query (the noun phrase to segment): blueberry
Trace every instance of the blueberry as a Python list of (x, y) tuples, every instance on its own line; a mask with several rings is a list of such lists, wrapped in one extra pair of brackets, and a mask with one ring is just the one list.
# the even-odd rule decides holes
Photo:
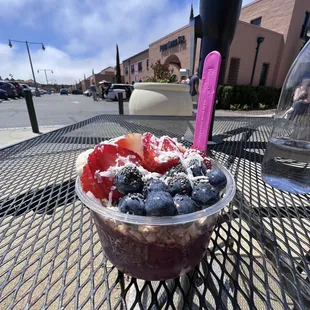
[(172, 177), (167, 179), (168, 186), (167, 191), (172, 195), (170, 196), (174, 196), (177, 194), (186, 194), (190, 196), (192, 191), (192, 188), (190, 183), (187, 177), (183, 175), (176, 175)]
[(189, 196), (185, 195), (176, 194), (173, 199), (177, 210), (177, 214), (179, 215), (192, 213), (196, 211), (196, 207), (195, 203)]
[(211, 206), (217, 202), (218, 202), (220, 198), (219, 191), (208, 182), (200, 180), (195, 182), (194, 182), (192, 194), (191, 198), (199, 205), (202, 206), (202, 209)]
[(151, 179), (147, 181), (143, 189), (143, 191), (144, 197), (148, 197), (147, 196), (150, 192), (157, 191), (166, 191), (167, 189), (167, 185), (162, 181), (158, 179)]
[(118, 191), (123, 194), (141, 192), (143, 188), (144, 184), (142, 180), (142, 176), (138, 169), (135, 167), (129, 166), (125, 166), (117, 172), (115, 176), (114, 183)]
[(174, 215), (176, 211), (176, 207), (174, 203), (173, 199), (169, 193), (167, 192), (157, 191), (155, 191), (150, 193), (145, 201), (145, 203), (146, 215), (151, 216), (170, 216)]
[(182, 172), (186, 174), (186, 170), (181, 163), (180, 163), (166, 171), (166, 176), (171, 176), (171, 177), (178, 173)]
[(135, 193), (133, 194), (129, 194), (125, 196), (120, 200), (118, 205), (119, 211), (123, 213), (127, 213), (137, 215), (144, 215), (146, 214), (144, 201), (143, 198), (142, 194)]
[(189, 162), (188, 166), (191, 170), (193, 174), (194, 177), (198, 176), (202, 176), (206, 175), (207, 169), (204, 163), (203, 162), (196, 159), (194, 159)]
[(215, 169), (213, 169), (207, 172), (207, 175), (209, 179), (210, 184), (217, 188), (218, 190), (222, 190), (226, 187), (227, 181), (225, 174), (219, 169), (217, 168)]

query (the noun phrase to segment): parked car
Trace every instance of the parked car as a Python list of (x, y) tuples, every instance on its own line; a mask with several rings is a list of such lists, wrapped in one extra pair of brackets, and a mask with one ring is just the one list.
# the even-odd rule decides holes
[(9, 98), (8, 97), (8, 93), (4, 90), (0, 89), (0, 99), (4, 100), (8, 100)]
[(29, 87), (29, 89), (30, 89), (33, 96), (35, 96), (36, 89), (34, 88), (36, 87)]
[(47, 91), (43, 89), (39, 88), (38, 89), (41, 95), (47, 94)]
[(23, 89), (30, 89), (30, 87), (26, 84), (19, 84), (21, 85)]
[(10, 82), (6, 81), (0, 81), (0, 89), (1, 89), (5, 90), (8, 94), (9, 98), (11, 98), (15, 99), (17, 96), (17, 92), (14, 86)]
[(68, 91), (64, 88), (60, 89), (60, 95), (68, 95)]
[(10, 81), (11, 84), (15, 87), (17, 94), (17, 96), (22, 97), (24, 96), (23, 92), (23, 88), (22, 87), (19, 83), (14, 81)]
[(80, 90), (76, 89), (77, 90), (72, 90), (72, 94), (79, 95), (83, 94), (84, 93)]
[(88, 97), (90, 97), (92, 94), (90, 90), (88, 89), (82, 94)]
[(104, 95), (105, 99), (110, 99), (116, 101), (118, 100), (118, 95), (116, 91), (114, 91), (118, 89), (122, 90), (125, 90), (125, 96), (122, 97), (125, 99), (129, 99), (134, 89), (132, 85), (126, 84), (111, 84), (106, 88), (105, 93)]

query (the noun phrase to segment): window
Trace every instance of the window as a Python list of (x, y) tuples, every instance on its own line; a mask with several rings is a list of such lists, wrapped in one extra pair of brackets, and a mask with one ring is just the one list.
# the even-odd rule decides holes
[(149, 68), (149, 59), (146, 59), (146, 69), (148, 72)]
[(128, 75), (129, 74), (129, 70), (128, 66), (126, 67), (125, 68), (125, 75)]
[(238, 77), (240, 65), (240, 58), (231, 58), (230, 63), (230, 65), (229, 70), (227, 83), (230, 85), (237, 84)]
[(134, 64), (132, 64), (131, 67), (131, 72), (133, 75), (135, 71), (134, 68)]
[(253, 25), (260, 26), (261, 25), (262, 17), (257, 18), (250, 21), (252, 22), (249, 22)]
[(306, 12), (305, 14), (304, 23), (303, 23), (300, 35), (300, 38), (305, 39), (307, 39), (307, 32), (310, 28), (310, 12)]
[(138, 63), (138, 72), (141, 72), (142, 70), (142, 61)]
[(263, 63), (259, 84), (259, 86), (265, 86), (267, 79), (270, 66), (270, 64), (268, 63)]

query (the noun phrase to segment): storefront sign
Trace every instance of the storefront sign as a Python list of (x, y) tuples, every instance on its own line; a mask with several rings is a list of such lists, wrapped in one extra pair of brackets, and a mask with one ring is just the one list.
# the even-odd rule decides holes
[(186, 42), (185, 36), (180, 36), (176, 39), (168, 42), (168, 43), (161, 45), (160, 46), (160, 51), (164, 51), (171, 48), (181, 44), (187, 43)]

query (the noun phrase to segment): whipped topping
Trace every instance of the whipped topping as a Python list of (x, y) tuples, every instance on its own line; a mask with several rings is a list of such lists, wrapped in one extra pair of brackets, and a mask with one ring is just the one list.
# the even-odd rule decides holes
[(81, 176), (84, 167), (88, 160), (88, 156), (92, 153), (93, 149), (89, 149), (78, 155), (76, 162), (76, 172), (78, 176)]

